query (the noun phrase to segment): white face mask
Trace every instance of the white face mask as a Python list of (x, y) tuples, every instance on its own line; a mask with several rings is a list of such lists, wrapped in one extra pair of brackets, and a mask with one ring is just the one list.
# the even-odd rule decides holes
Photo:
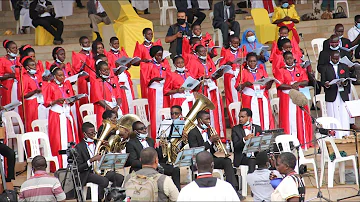
[(195, 35), (194, 32), (192, 37), (202, 38), (202, 33), (199, 34), (201, 35)]
[(105, 75), (101, 74), (101, 77), (105, 79), (108, 79), (109, 77), (109, 75)]
[(137, 134), (139, 138), (144, 139), (148, 136), (148, 133), (144, 134), (139, 133)]
[(85, 51), (90, 51), (91, 49), (91, 47), (83, 47), (81, 48)]
[(56, 83), (56, 84), (60, 85), (61, 83), (62, 82), (58, 81), (55, 77), (54, 80)]
[(341, 38), (339, 39), (343, 38), (343, 35), (342, 35), (338, 37)]
[(198, 56), (198, 58), (202, 60), (206, 60), (206, 56)]
[(180, 72), (184, 72), (185, 71), (185, 67), (181, 68), (176, 67), (176, 71)]
[(92, 139), (87, 137), (85, 140), (87, 142), (94, 142), (94, 140)]
[(115, 52), (118, 52), (119, 50), (119, 48), (115, 49), (117, 48), (111, 47), (111, 50)]
[(294, 63), (291, 65), (290, 66), (285, 63), (285, 67), (288, 69), (292, 69), (295, 65), (295, 63)]
[(63, 63), (57, 58), (55, 61), (58, 63)]
[(230, 45), (231, 50), (236, 51), (239, 49), (234, 47), (235, 46)]
[(8, 55), (11, 57), (16, 57), (17, 55), (17, 54), (10, 52), (8, 52)]
[(144, 41), (148, 43), (151, 43), (152, 41), (147, 39), (144, 34)]
[(245, 126), (249, 125), (250, 123), (249, 119), (244, 125)]
[(30, 72), (28, 73), (32, 75), (36, 74), (36, 70), (31, 69), (27, 71)]
[(330, 49), (333, 50), (339, 50), (340, 46), (340, 43), (338, 46), (334, 47), (330, 46)]

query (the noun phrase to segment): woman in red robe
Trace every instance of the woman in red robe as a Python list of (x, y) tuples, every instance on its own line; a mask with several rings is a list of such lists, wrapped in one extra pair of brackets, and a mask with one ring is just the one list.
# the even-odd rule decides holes
[(52, 56), (54, 60), (53, 64), (47, 61), (46, 62), (46, 69), (50, 70), (51, 65), (55, 65), (62, 69), (64, 73), (65, 78), (67, 78), (76, 74), (75, 70), (69, 62), (67, 63), (65, 63), (66, 55), (65, 49), (61, 47), (55, 47), (52, 52)]
[(170, 107), (177, 105), (182, 107), (182, 112), (184, 116), (188, 113), (192, 106), (194, 101), (194, 97), (192, 92), (190, 91), (185, 91), (185, 90), (182, 86), (186, 79), (190, 76), (191, 76), (185, 67), (184, 60), (181, 56), (176, 56), (173, 60), (175, 68), (175, 72), (169, 72), (167, 73), (164, 85), (164, 95), (170, 96)]
[[(288, 38), (289, 32), (289, 30), (287, 26), (283, 26), (279, 28), (279, 39), (277, 40), (274, 40), (272, 45), (271, 52), (270, 56), (269, 61), (272, 62), (274, 57), (277, 52), (281, 52), (278, 47), (277, 44), (278, 40), (279, 40), (283, 38)], [(292, 48), (291, 52), (296, 55), (302, 55), (301, 51), (298, 44), (294, 38), (294, 35), (291, 40), (290, 38)]]
[(16, 43), (12, 41), (6, 40), (3, 42), (3, 46), (6, 50), (8, 55), (6, 55), (0, 59), (0, 78), (1, 84), (5, 87), (1, 88), (1, 102), (2, 106), (4, 106), (8, 104), (17, 100), (18, 99), (17, 94), (17, 82), (18, 82), (15, 78), (15, 68), (21, 66), (19, 59), (17, 56), (18, 50)]
[[(272, 63), (272, 69), (274, 77), (277, 73), (277, 70), (285, 66), (283, 55), (284, 52), (289, 51), (291, 52), (292, 51), (292, 47), (291, 42), (289, 39), (285, 38), (279, 38), (277, 45), (278, 49), (278, 50), (275, 51), (274, 57)], [(300, 64), (301, 62), (301, 56), (303, 55), (299, 55), (296, 53), (294, 53), (293, 56), (296, 61)]]
[(119, 91), (119, 86), (117, 85), (118, 81), (115, 76), (110, 76), (110, 69), (107, 63), (103, 61), (101, 61), (96, 65), (96, 69), (98, 77), (90, 79), (91, 87), (90, 99), (91, 103), (94, 103), (94, 112), (96, 115), (97, 123), (97, 127), (100, 127), (102, 124), (102, 115), (105, 110), (111, 110), (117, 113), (119, 118), (123, 115), (120, 108), (121, 104), (121, 99)]
[(119, 87), (120, 87), (119, 90), (122, 102), (121, 108), (123, 113), (123, 115), (128, 114), (134, 114), (135, 112), (135, 108), (130, 108), (130, 104), (135, 98), (134, 90), (133, 89), (133, 85), (130, 72), (127, 70), (131, 67), (129, 67), (121, 73), (117, 75)]
[(263, 78), (267, 78), (268, 76), (267, 72), (262, 64), (258, 65), (257, 57), (256, 53), (248, 53), (246, 57), (246, 61), (247, 61), (242, 70), (242, 74), (237, 76), (237, 80), (235, 85), (239, 91), (242, 91), (242, 108), (248, 108), (252, 110), (252, 122), (257, 125), (261, 126), (263, 130), (268, 130), (274, 128), (274, 122), (271, 109), (268, 91), (271, 87), (273, 82), (271, 81), (265, 84), (266, 85), (253, 84), (254, 82)]
[(20, 95), (24, 95), (24, 103), (25, 117), (24, 119), (26, 132), (31, 132), (32, 130), (31, 124), (34, 120), (39, 119), (47, 119), (48, 110), (44, 106), (44, 98), (41, 90), (43, 85), (42, 74), (38, 74), (36, 64), (34, 60), (30, 56), (26, 56), (21, 59), (21, 62), (24, 68), (22, 78), (22, 87), (19, 82), (18, 90), (19, 100), (23, 100)]
[(28, 44), (20, 47), (19, 50), (20, 58), (22, 58), (26, 56), (30, 56), (34, 62), (35, 60), (36, 64), (36, 69), (38, 76), (39, 74), (41, 77), (45, 70), (43, 64), (41, 60), (39, 60), (36, 62), (36, 59), (35, 50)]
[[(280, 84), (277, 84), (278, 96), (280, 100), (279, 107), (279, 126), (284, 129), (285, 134), (295, 135), (299, 140), (300, 144), (309, 143), (312, 139), (312, 126), (311, 117), (305, 112), (300, 109), (300, 107), (295, 105), (292, 101), (289, 96), (289, 92), (291, 89), (298, 90), (308, 85), (308, 77), (306, 71), (299, 66), (299, 64), (294, 64), (294, 58), (291, 52), (288, 51), (284, 53), (285, 67), (279, 68), (278, 74), (274, 75), (276, 79), (280, 81)], [(312, 146), (310, 144), (302, 146), (306, 148)], [(309, 108), (306, 104), (305, 110), (309, 112)]]
[(201, 86), (199, 91), (211, 100), (215, 104), (215, 109), (210, 111), (211, 124), (215, 129), (219, 135), (221, 139), (225, 141), (226, 137), (226, 130), (224, 114), (224, 108), (220, 94), (220, 92), (218, 89), (216, 81), (220, 76), (224, 73), (220, 71), (218, 75), (212, 75), (216, 70), (215, 64), (210, 58), (205, 55), (207, 55), (207, 51), (205, 47), (201, 45), (198, 45), (194, 47), (198, 57), (198, 60), (192, 60), (188, 62), (187, 68), (189, 72), (195, 79), (199, 79), (204, 80), (204, 85)]
[(163, 48), (160, 46), (153, 46), (150, 50), (150, 55), (153, 59), (153, 62), (143, 63), (142, 62), (140, 66), (141, 70), (145, 69), (148, 71), (146, 80), (143, 84), (147, 86), (141, 88), (147, 88), (148, 99), (150, 115), (149, 119), (151, 127), (151, 136), (154, 140), (156, 137), (156, 132), (159, 127), (161, 120), (161, 116), (158, 115), (158, 111), (161, 109), (169, 106), (169, 96), (164, 96), (163, 89), (164, 91), (164, 84), (167, 73), (171, 71), (171, 69), (168, 63), (164, 62), (162, 58), (163, 54)]
[[(234, 63), (235, 60), (239, 58), (244, 58), (245, 56), (241, 49), (239, 48), (240, 42), (240, 41), (239, 37), (234, 36), (230, 36), (230, 48), (228, 49), (222, 48), (221, 55), (222, 58), (219, 64), (220, 66), (225, 65), (231, 65), (232, 69), (224, 74), (224, 87), (226, 104), (228, 107), (231, 103), (240, 101), (240, 96), (238, 92), (235, 87), (236, 87), (236, 78), (238, 77), (240, 70), (240, 62), (238, 63)], [(229, 119), (231, 128), (232, 127), (238, 124), (231, 119), (230, 120)], [(238, 121), (238, 115), (236, 115), (234, 111), (232, 116), (233, 117)], [(230, 117), (230, 112), (227, 108), (228, 117)]]
[[(65, 155), (59, 155), (57, 151), (67, 149), (68, 142), (79, 142), (76, 126), (74, 120), (70, 107), (74, 103), (68, 103), (65, 99), (75, 95), (71, 85), (69, 81), (65, 81), (65, 77), (64, 73), (60, 68), (56, 66), (51, 66), (50, 71), (54, 77), (54, 80), (46, 85), (43, 90), (44, 100), (45, 106), (50, 108), (48, 123), (49, 127), (48, 128), (49, 139), (51, 146), (52, 155), (57, 157), (59, 161), (59, 167), (63, 168), (67, 166), (67, 159)], [(54, 171), (53, 167), (51, 170)]]

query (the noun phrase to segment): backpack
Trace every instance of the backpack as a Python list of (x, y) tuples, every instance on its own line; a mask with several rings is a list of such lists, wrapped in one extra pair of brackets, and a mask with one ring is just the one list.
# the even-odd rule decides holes
[(130, 179), (125, 183), (126, 192), (126, 196), (130, 196), (131, 197), (131, 201), (149, 201), (153, 202), (158, 201), (158, 183), (157, 183), (159, 179), (165, 177), (165, 176), (159, 173), (152, 176), (139, 175), (134, 172), (131, 175)]

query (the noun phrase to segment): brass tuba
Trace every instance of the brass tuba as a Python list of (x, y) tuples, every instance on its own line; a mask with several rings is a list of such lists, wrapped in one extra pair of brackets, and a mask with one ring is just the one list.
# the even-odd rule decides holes
[[(94, 139), (97, 140), (97, 141), (95, 149), (95, 154), (93, 155), (99, 155), (97, 154), (103, 155), (109, 152), (114, 153), (118, 153), (125, 149), (126, 145), (127, 142), (121, 138), (120, 134), (128, 134), (133, 131), (132, 130), (132, 124), (137, 121), (141, 121), (141, 119), (136, 115), (132, 114), (128, 114), (123, 116), (118, 120), (117, 124), (113, 124), (111, 121), (107, 120), (103, 120), (103, 130), (98, 139)], [(93, 169), (96, 174), (100, 174), (100, 171), (98, 167), (98, 163), (96, 160), (93, 165)], [(115, 135), (109, 133), (114, 130), (118, 130), (119, 134), (116, 133)], [(108, 144), (104, 144), (104, 142), (108, 142)]]

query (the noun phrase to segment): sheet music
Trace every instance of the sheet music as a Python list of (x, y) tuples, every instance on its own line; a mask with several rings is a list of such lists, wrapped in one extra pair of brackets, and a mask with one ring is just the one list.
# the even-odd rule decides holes
[(84, 71), (83, 71), (79, 73), (69, 77), (64, 80), (67, 81), (67, 80), (71, 83), (75, 82), (77, 81), (79, 77), (86, 76), (90, 75), (86, 72)]
[(4, 106), (3, 106), (5, 111), (9, 111), (14, 110), (14, 109), (22, 104), (23, 103), (19, 101), (15, 101), (13, 102), (8, 104)]
[(195, 79), (190, 76), (188, 77), (187, 78), (181, 87), (188, 91), (191, 91), (192, 90), (199, 85), (200, 82), (199, 81)]
[(233, 68), (229, 65), (221, 65), (223, 66), (219, 66), (221, 67), (217, 69), (212, 75), (212, 77), (216, 77), (219, 73), (219, 72), (223, 70), (223, 74), (227, 72)]
[(359, 63), (355, 63), (351, 61), (350, 61), (348, 57), (345, 56), (341, 58), (339, 62), (344, 64), (348, 66), (349, 67), (354, 67), (352, 66), (359, 67), (360, 67), (360, 64)]
[(68, 103), (72, 103), (80, 99), (89, 96), (86, 94), (79, 94), (74, 96), (73, 96), (65, 99), (66, 102)]
[(276, 80), (278, 79), (268, 77), (267, 78), (263, 78), (258, 80), (253, 83), (255, 85), (259, 85), (263, 86), (267, 84), (265, 83), (267, 83), (274, 80), (276, 83), (280, 84), (280, 81)]
[(359, 44), (356, 45), (350, 48), (342, 47), (340, 45), (340, 49), (344, 50), (348, 52), (355, 50), (359, 45)]
[(253, 52), (257, 54), (255, 55), (259, 55), (258, 56), (262, 53), (260, 52), (267, 52), (269, 50), (269, 46), (262, 46), (262, 47), (254, 49)]
[(115, 73), (118, 72), (118, 76), (119, 75), (124, 72), (127, 68), (126, 66), (120, 66), (117, 68), (113, 68), (113, 72)]
[(164, 50), (163, 53), (162, 59), (164, 60), (165, 58), (170, 56), (172, 54), (168, 51)]
[(329, 82), (329, 85), (337, 84), (339, 82), (345, 82), (346, 80), (355, 81), (357, 80), (354, 78), (341, 78), (339, 79), (333, 79), (333, 80)]
[(345, 106), (351, 118), (360, 116), (360, 98), (359, 100), (347, 101), (345, 101)]

